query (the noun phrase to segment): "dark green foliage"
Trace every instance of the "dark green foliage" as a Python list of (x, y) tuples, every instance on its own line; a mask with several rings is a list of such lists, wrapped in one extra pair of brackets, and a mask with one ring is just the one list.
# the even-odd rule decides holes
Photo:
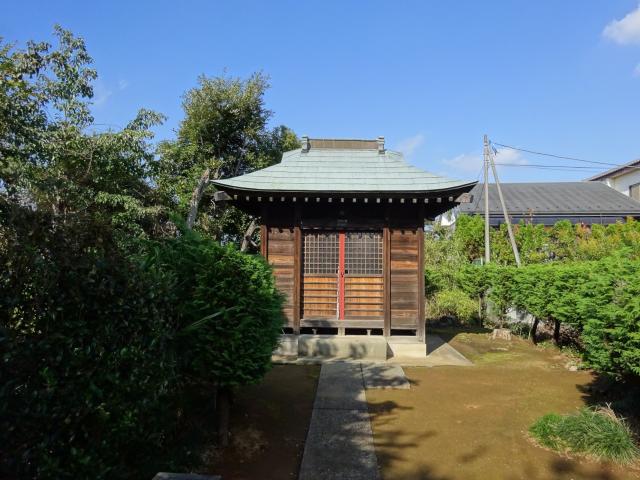
[(609, 409), (599, 409), (583, 408), (575, 414), (567, 415), (547, 414), (535, 422), (529, 430), (531, 434), (541, 445), (563, 453), (571, 453), (587, 455), (602, 460), (608, 460), (623, 464), (634, 463), (640, 455), (640, 450), (634, 441), (633, 434), (625, 422), (619, 418)]
[(203, 382), (223, 386), (236, 386), (259, 381), (270, 365), (271, 355), (276, 346), (283, 323), (281, 295), (277, 292), (271, 270), (262, 257), (240, 253), (233, 245), (223, 246), (194, 232), (186, 231), (177, 238), (164, 241), (153, 246), (146, 262), (151, 269), (160, 271), (171, 279), (171, 295), (177, 309), (176, 321), (178, 329), (182, 332), (175, 347), (181, 376), (187, 381)]
[[(175, 412), (165, 405), (175, 382), (175, 369), (168, 351), (173, 330), (168, 284), (162, 276), (146, 273), (112, 247), (108, 231), (86, 222), (52, 228), (49, 219), (37, 212), (9, 212), (3, 208), (2, 218), (12, 217), (11, 226), (0, 225), (0, 354), (2, 361), (0, 372), (0, 477), (46, 479), (123, 478), (139, 471), (148, 478), (156, 467), (147, 462), (163, 457), (166, 434), (175, 422)], [(96, 246), (95, 238), (103, 240)]]

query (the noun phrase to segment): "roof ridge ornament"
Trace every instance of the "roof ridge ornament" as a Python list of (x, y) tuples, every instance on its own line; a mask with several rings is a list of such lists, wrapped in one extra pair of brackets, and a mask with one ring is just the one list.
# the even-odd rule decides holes
[(310, 148), (310, 144), (308, 135), (303, 135), (301, 139), (301, 143), (302, 153), (306, 153), (308, 152)]

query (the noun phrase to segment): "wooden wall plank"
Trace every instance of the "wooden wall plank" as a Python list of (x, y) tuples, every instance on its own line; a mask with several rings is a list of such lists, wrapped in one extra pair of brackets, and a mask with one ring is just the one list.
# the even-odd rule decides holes
[(420, 291), (418, 276), (420, 265), (420, 251), (418, 243), (418, 233), (416, 229), (392, 229), (388, 232), (390, 237), (389, 246), (389, 273), (390, 279), (389, 294), (390, 324), (391, 328), (405, 328), (418, 329), (420, 311), (418, 298)]
[(262, 248), (264, 249), (268, 262), (272, 265), (276, 286), (281, 293), (285, 296), (285, 303), (283, 307), (283, 312), (287, 320), (287, 326), (295, 328), (295, 310), (294, 306), (295, 302), (294, 294), (296, 281), (295, 278), (295, 262), (294, 255), (295, 249), (294, 228), (274, 228), (265, 226), (264, 230), (265, 232)]

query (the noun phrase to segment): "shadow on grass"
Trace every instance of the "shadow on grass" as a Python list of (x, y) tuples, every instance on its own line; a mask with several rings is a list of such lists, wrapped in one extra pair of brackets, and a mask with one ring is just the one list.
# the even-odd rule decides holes
[(636, 439), (640, 439), (640, 378), (636, 376), (618, 380), (608, 376), (600, 374), (594, 374), (593, 380), (585, 385), (577, 385), (577, 389), (579, 390), (586, 405), (593, 406), (598, 406), (609, 405), (617, 416), (624, 418), (636, 435)]

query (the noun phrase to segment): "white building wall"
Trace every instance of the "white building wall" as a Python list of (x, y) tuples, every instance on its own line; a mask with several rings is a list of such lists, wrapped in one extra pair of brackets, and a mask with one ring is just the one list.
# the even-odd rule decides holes
[(608, 178), (601, 180), (609, 186), (622, 193), (629, 196), (629, 186), (640, 183), (640, 169), (635, 169), (620, 175), (612, 178)]

